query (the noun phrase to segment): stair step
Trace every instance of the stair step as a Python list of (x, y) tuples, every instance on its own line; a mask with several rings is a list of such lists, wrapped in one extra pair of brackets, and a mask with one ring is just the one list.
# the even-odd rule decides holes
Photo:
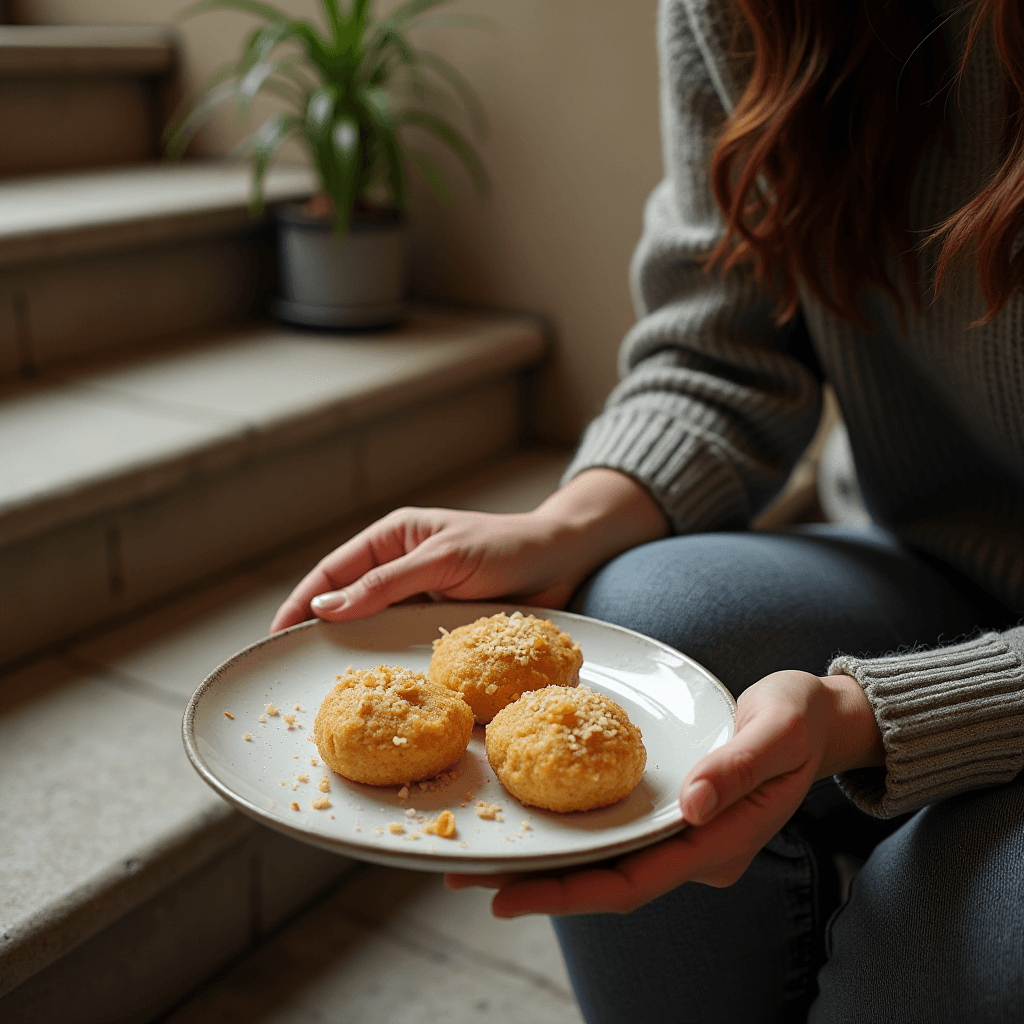
[[(218, 967), (274, 929), (352, 866), (347, 860), (272, 834), (232, 810), (199, 780), (183, 756), (179, 721), (188, 696), (210, 670), (237, 650), (263, 636), (273, 611), (315, 560), (364, 525), (352, 519), (251, 572), (230, 578), (0, 678), (0, 774), (10, 782), (0, 793), (0, 860), (6, 867), (0, 879), (0, 1019), (11, 1024), (54, 1024), (58, 1021), (148, 1021)], [(526, 511), (554, 488), (567, 455), (529, 453), (507, 460), (442, 491), (422, 491), (414, 497), (422, 504), (446, 504), (488, 511)]]
[[(199, 161), (51, 175), (0, 182), (0, 379), (27, 378), (73, 359), (242, 319), (254, 312), (273, 275), (271, 241), (247, 212), (252, 179), (248, 165), (234, 161)], [(315, 180), (308, 168), (282, 165), (270, 170), (265, 191), (269, 204), (302, 198), (311, 193)]]
[[(396, 331), (360, 335), (303, 331), (276, 326), (253, 328), (145, 361), (16, 391), (0, 401), (0, 574), (19, 600), (0, 621), (0, 663), (87, 628), (329, 522), (470, 465), (515, 444), (524, 429), (521, 372), (541, 359), (543, 332), (532, 318), (420, 310)], [(55, 595), (53, 579), (64, 581)]]
[(159, 136), (169, 111), (171, 77), (176, 65), (177, 41), (173, 31), (161, 27), (77, 26), (0, 26), (0, 136), (18, 143), (0, 148), (0, 175), (26, 174), (59, 169), (120, 164), (153, 159), (158, 155)]

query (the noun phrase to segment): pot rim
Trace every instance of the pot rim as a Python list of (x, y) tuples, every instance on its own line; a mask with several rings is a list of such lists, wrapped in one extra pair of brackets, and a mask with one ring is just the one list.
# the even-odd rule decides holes
[[(363, 219), (366, 215), (361, 215), (361, 211), (353, 211), (348, 233), (356, 234), (374, 232), (402, 231), (407, 227), (407, 219), (401, 210), (393, 208), (382, 208), (376, 216), (383, 215), (381, 219)], [(303, 213), (302, 204), (295, 202), (282, 204), (276, 208), (276, 217), (280, 223), (316, 231), (333, 232), (333, 222), (328, 219), (310, 217)]]

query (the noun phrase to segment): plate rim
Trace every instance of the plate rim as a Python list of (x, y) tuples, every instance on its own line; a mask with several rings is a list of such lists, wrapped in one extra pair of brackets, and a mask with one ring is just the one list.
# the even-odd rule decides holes
[[(460, 857), (456, 861), (424, 850), (394, 851), (359, 844), (350, 840), (323, 836), (269, 815), (261, 808), (235, 793), (216, 776), (202, 758), (195, 738), (195, 719), (199, 701), (239, 660), (287, 635), (295, 634), (322, 625), (343, 625), (375, 616), (335, 623), (314, 618), (261, 638), (235, 652), (207, 675), (190, 696), (182, 717), (182, 741), (190, 762), (203, 781), (235, 808), (264, 826), (310, 845), (372, 863), (436, 873), (440, 871), (473, 874), (517, 871), (539, 871), (586, 864), (631, 852), (653, 844), (683, 830), (687, 823), (682, 820), (671, 822), (642, 836), (621, 840), (577, 853), (518, 856)], [(684, 660), (706, 677), (723, 699), (735, 730), (736, 700), (717, 676), (690, 656), (667, 644), (630, 628), (571, 611), (504, 602), (482, 601), (424, 602), (392, 605), (374, 615), (382, 615), (392, 610), (464, 606), (491, 610), (489, 614), (517, 610), (549, 619), (552, 613), (617, 631), (657, 646)]]

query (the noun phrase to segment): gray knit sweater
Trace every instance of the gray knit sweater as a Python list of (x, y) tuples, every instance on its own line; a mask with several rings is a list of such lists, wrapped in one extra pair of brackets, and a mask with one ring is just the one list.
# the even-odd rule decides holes
[[(821, 405), (817, 375), (795, 353), (795, 329), (775, 327), (772, 300), (743, 268), (723, 276), (704, 274), (699, 261), (720, 239), (724, 223), (708, 187), (709, 160), (718, 131), (742, 88), (728, 54), (730, 36), (720, 0), (663, 0), (658, 21), (665, 179), (650, 196), (631, 274), (639, 319), (620, 349), (620, 382), (586, 432), (565, 479), (596, 465), (621, 470), (645, 485), (678, 533), (742, 527), (775, 495), (815, 430)], [(801, 302), (818, 360), (840, 401), (866, 502), (874, 518), (911, 545), (961, 570), (1011, 608), (1024, 612), (1024, 300), (1018, 295), (988, 326), (969, 328), (981, 307), (976, 284), (964, 280), (955, 295), (949, 288), (901, 331), (894, 302), (877, 292), (865, 296), (864, 308), (877, 330), (869, 333), (835, 317), (808, 293)], [(1024, 766), (1024, 626), (950, 646), (877, 658), (839, 657), (828, 670), (855, 676), (869, 697), (885, 740), (887, 768), (850, 772), (840, 782), (861, 807), (879, 816), (892, 816), (963, 791), (1011, 780)], [(989, 49), (980, 48), (973, 54), (954, 121), (952, 151), (938, 141), (919, 166), (912, 199), (912, 228), (925, 229), (938, 223), (978, 190), (995, 154), (976, 140), (990, 136), (1003, 101), (998, 65)], [(955, 15), (945, 28), (950, 55), (963, 45), (965, 14)], [(933, 281), (923, 259), (919, 269), (927, 289)]]

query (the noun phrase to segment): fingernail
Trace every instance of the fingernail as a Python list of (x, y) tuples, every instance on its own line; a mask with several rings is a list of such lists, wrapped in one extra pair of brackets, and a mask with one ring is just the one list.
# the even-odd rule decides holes
[(311, 607), (314, 612), (334, 612), (339, 610), (344, 607), (347, 602), (347, 595), (344, 589), (326, 593), (314, 597), (311, 602)]
[(707, 780), (701, 779), (692, 784), (687, 792), (685, 799), (684, 816), (691, 824), (702, 825), (711, 815), (717, 806), (718, 798), (714, 788)]

